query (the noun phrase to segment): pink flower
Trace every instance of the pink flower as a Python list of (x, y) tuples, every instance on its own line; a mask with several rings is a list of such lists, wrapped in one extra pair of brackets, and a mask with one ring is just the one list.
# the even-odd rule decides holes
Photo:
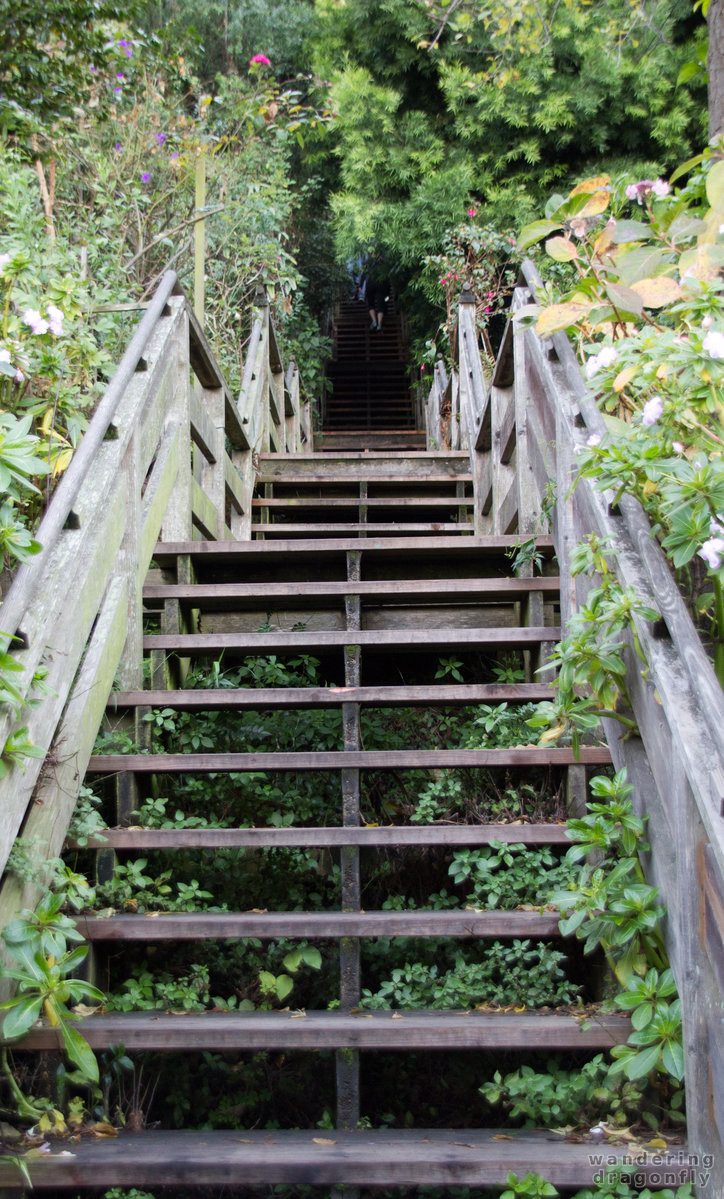
[(602, 439), (601, 433), (600, 435), (595, 433), (590, 435), (586, 442), (587, 446), (592, 448), (598, 446)]
[(10, 351), (6, 348), (2, 348), (4, 349), (0, 349), (0, 363), (11, 364), (11, 356)]
[(13, 377), (14, 381), (17, 383), (22, 383), (25, 377), (21, 369), (17, 368)]
[(271, 65), (270, 59), (266, 55), (262, 54), (255, 54), (249, 61), (250, 66), (257, 64), (267, 66)]
[(467, 210), (468, 214), (471, 218), (474, 218), (477, 214), (477, 209), (476, 209), (472, 207)]
[(645, 199), (652, 194), (658, 197), (662, 197), (668, 194), (670, 190), (669, 183), (662, 179), (653, 180), (645, 179), (634, 184), (628, 185), (625, 190), (626, 195), (629, 200), (636, 200), (639, 205), (643, 205)]
[(673, 450), (678, 454), (684, 453), (685, 448), (683, 444), (679, 441), (673, 441), (672, 446)]

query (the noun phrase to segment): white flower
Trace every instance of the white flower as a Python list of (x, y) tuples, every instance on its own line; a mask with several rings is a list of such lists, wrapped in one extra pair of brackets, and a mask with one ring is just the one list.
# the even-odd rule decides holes
[(664, 180), (659, 178), (652, 185), (652, 191), (657, 197), (661, 197), (665, 196), (669, 193), (670, 189), (669, 183)]
[(684, 453), (685, 447), (680, 441), (672, 441), (672, 447), (676, 453), (680, 454)]
[(657, 395), (647, 401), (643, 408), (642, 421), (643, 425), (649, 427), (655, 424), (663, 413), (664, 404), (662, 398)]
[(5, 348), (0, 349), (0, 362), (9, 363), (11, 362), (11, 355), (9, 350)]
[(721, 331), (712, 329), (707, 332), (702, 342), (702, 347), (713, 359), (720, 359), (724, 358), (724, 335)]
[(591, 434), (588, 439), (586, 443), (588, 447), (594, 447), (599, 445), (602, 439), (601, 434)]
[(587, 378), (591, 378), (601, 369), (610, 366), (618, 358), (617, 350), (612, 346), (603, 346), (597, 355), (595, 355), (588, 359), (585, 366), (585, 371)]
[(713, 318), (711, 314), (706, 314), (702, 319), (702, 328), (707, 329), (713, 324)]
[(23, 314), (22, 318), (24, 323), (31, 328), (32, 332), (37, 335), (41, 335), (47, 332), (49, 327), (48, 321), (43, 318), (38, 310), (31, 309), (27, 309)]
[(0, 256), (0, 271), (11, 261), (11, 255), (7, 253), (2, 253)]
[(17, 368), (13, 377), (16, 383), (22, 383), (25, 377), (24, 374), (20, 368)]
[(47, 307), (47, 316), (49, 320), (50, 331), (56, 336), (62, 335), (63, 331), (63, 327), (64, 313), (58, 307), (50, 303)]
[(717, 519), (711, 518), (710, 523), (710, 532), (713, 537), (724, 535), (724, 526), (721, 522), (724, 518), (720, 516)]
[(711, 538), (703, 544), (698, 553), (707, 563), (710, 568), (714, 570), (720, 567), (722, 563), (722, 556), (724, 553), (724, 538)]

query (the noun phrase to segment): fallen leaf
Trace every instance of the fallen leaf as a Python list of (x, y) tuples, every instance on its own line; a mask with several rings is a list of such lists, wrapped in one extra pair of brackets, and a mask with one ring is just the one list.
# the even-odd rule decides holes
[(95, 1136), (109, 1138), (114, 1138), (118, 1136), (118, 1130), (111, 1124), (107, 1121), (97, 1121), (92, 1125), (90, 1130)]
[(500, 1141), (514, 1140), (514, 1137), (504, 1134), (494, 1134), (492, 1138), (493, 1140)]
[(323, 1145), (332, 1145), (336, 1144), (336, 1141), (332, 1139), (313, 1137), (313, 1143)]
[(298, 1018), (302, 1018), (306, 1017), (306, 1011), (302, 1009), (297, 1009), (290, 1013), (290, 1019)]
[(401, 1014), (397, 1012), (393, 1012), (391, 1018), (391, 1019), (396, 1020), (402, 1019), (403, 1018)]

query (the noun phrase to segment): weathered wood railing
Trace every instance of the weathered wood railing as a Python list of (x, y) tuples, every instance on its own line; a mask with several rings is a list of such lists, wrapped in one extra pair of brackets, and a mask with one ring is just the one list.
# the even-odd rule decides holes
[[(12, 647), (24, 669), (12, 679), (27, 698), (39, 701), (16, 718), (4, 711), (0, 723), (0, 746), (21, 726), (43, 755), (10, 767), (0, 784), (0, 870), (18, 834), (30, 841), (39, 864), (59, 853), (114, 678), (126, 689), (142, 684), (141, 588), (158, 540), (249, 539), (255, 454), (270, 448), (294, 451), (312, 448), (308, 413), (299, 406), (299, 375), (293, 364), (284, 375), (268, 308), (262, 293), (253, 328), (239, 403), (235, 400), (173, 271), (167, 273), (144, 315), (77, 452), (58, 487), (37, 535), (43, 551), (17, 574), (0, 611), (3, 644)], [(24, 903), (34, 903), (34, 887), (8, 874), (0, 891), (0, 926)], [(39, 692), (34, 681), (39, 669), (47, 670), (45, 695)]]
[[(690, 1152), (712, 1156), (710, 1194), (724, 1194), (724, 695), (644, 512), (635, 498), (623, 496), (617, 506), (587, 479), (573, 487), (578, 451), (592, 434), (604, 434), (606, 425), (588, 390), (564, 332), (542, 341), (533, 330), (510, 320), (489, 388), (475, 363), (477, 342), (472, 304), (461, 303), (458, 330), (462, 440), (470, 449), (477, 487), (476, 531), (527, 534), (542, 529), (542, 513), (552, 500), (552, 531), (560, 570), (562, 627), (593, 584), (590, 579), (570, 576), (571, 550), (590, 532), (607, 541), (621, 583), (658, 607), (661, 621), (635, 623), (648, 666), (644, 673), (632, 652), (627, 683), (640, 736), (624, 737), (624, 726), (609, 720), (604, 725), (616, 768), (627, 767), (639, 813), (648, 815), (649, 873), (667, 907), (666, 942), (682, 1001)], [(533, 299), (538, 276), (529, 262), (513, 298), (513, 314)], [(440, 395), (430, 395), (427, 414), (440, 412)], [(435, 386), (453, 389), (441, 372)]]

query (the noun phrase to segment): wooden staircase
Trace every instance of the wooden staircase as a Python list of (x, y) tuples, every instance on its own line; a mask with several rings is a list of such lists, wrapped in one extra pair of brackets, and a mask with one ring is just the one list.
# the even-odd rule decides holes
[[(598, 1017), (586, 1028), (574, 1013), (484, 1010), (448, 1011), (361, 1011), (365, 942), (398, 937), (559, 940), (557, 915), (551, 911), (364, 910), (363, 891), (369, 857), (401, 848), (421, 860), (430, 847), (480, 847), (494, 840), (536, 845), (565, 845), (561, 823), (487, 823), (413, 824), (398, 815), (391, 824), (365, 824), (363, 802), (365, 773), (485, 768), (501, 778), (544, 768), (564, 792), (566, 772), (609, 763), (608, 749), (585, 747), (576, 766), (570, 749), (523, 746), (507, 749), (411, 748), (381, 751), (364, 747), (360, 731), (361, 711), (450, 707), (503, 701), (515, 706), (550, 694), (533, 673), (558, 635), (558, 586), (548, 537), (537, 539), (547, 567), (542, 575), (520, 579), (509, 571), (514, 536), (473, 536), (466, 516), (473, 499), (465, 454), (348, 454), (343, 456), (262, 454), (251, 540), (159, 542), (144, 592), (144, 608), (157, 628), (142, 640), (149, 663), (148, 687), (111, 695), (108, 714), (133, 719), (144, 752), (92, 756), (88, 775), (118, 778), (119, 823), (99, 846), (103, 855), (168, 850), (168, 863), (181, 850), (312, 848), (341, 871), (338, 910), (261, 911), (251, 889), (238, 911), (86, 916), (78, 928), (117, 973), (134, 946), (188, 945), (191, 962), (198, 942), (285, 938), (339, 945), (338, 1010), (97, 1013), (82, 1020), (82, 1033), (96, 1050), (122, 1043), (128, 1051), (182, 1052), (189, 1072), (198, 1052), (233, 1054), (240, 1067), (249, 1053), (335, 1052), (336, 1129), (319, 1132), (320, 1111), (308, 1111), (308, 1128), (264, 1130), (253, 1119), (237, 1130), (126, 1129), (116, 1140), (80, 1139), (65, 1156), (40, 1157), (31, 1165), (34, 1188), (54, 1194), (108, 1186), (182, 1187), (184, 1198), (206, 1187), (305, 1186), (334, 1189), (504, 1184), (508, 1172), (538, 1171), (563, 1191), (589, 1185), (599, 1166), (591, 1143), (544, 1132), (481, 1128), (477, 1095), (470, 1095), (470, 1117), (463, 1128), (365, 1128), (365, 1081), (373, 1076), (378, 1051), (456, 1052), (562, 1050), (585, 1056), (626, 1040), (630, 1025), (623, 1017)], [(259, 827), (145, 829), (131, 826), (133, 808), (152, 777), (161, 777), (172, 799), (175, 778), (263, 771), (289, 778), (311, 770), (337, 779), (338, 805), (324, 826), (271, 827), (259, 811)], [(294, 752), (239, 748), (238, 752), (149, 753), (144, 717), (154, 706), (176, 711), (287, 711), (316, 708), (341, 712), (339, 744)], [(223, 666), (260, 654), (317, 656), (327, 685), (322, 687), (188, 689), (181, 684), (190, 661), (223, 656)], [(511, 653), (525, 666), (528, 682), (500, 683), (491, 668)], [(435, 678), (437, 660), (454, 652), (472, 681), (461, 683)], [(58, 1045), (55, 1030), (38, 1024), (23, 1047), (43, 1051)], [(11, 1166), (0, 1163), (0, 1186), (18, 1185)], [(636, 1166), (656, 1186), (656, 1164)], [(678, 1181), (688, 1178), (687, 1167), (673, 1165)]]
[(402, 321), (395, 304), (390, 301), (381, 330), (372, 330), (366, 305), (358, 299), (339, 304), (334, 323), (333, 358), (326, 368), (330, 385), (324, 404), (323, 432), (314, 439), (317, 449), (332, 451), (391, 447), (401, 450), (425, 449), (425, 435), (418, 431), (415, 405), (410, 386), (409, 368)]

